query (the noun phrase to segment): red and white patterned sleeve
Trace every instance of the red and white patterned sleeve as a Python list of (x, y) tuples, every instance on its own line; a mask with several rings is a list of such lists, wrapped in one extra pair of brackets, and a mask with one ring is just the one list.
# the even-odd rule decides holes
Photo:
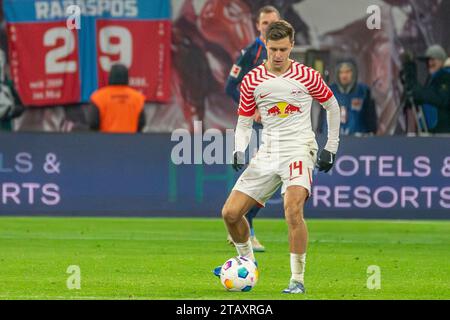
[(319, 72), (311, 68), (308, 68), (309, 80), (304, 84), (313, 98), (319, 101), (322, 105), (330, 99), (333, 95), (333, 93), (326, 83), (324, 82), (322, 77)]
[(339, 105), (332, 91), (324, 81), (319, 72), (309, 67), (303, 66), (301, 67), (302, 73), (301, 79), (312, 98), (317, 99), (327, 112), (328, 136), (327, 145), (326, 143), (325, 149), (333, 153), (337, 152), (339, 144), (340, 124), (340, 110)]
[(241, 116), (249, 117), (253, 117), (256, 111), (256, 103), (254, 95), (255, 88), (252, 84), (251, 79), (251, 75), (247, 74), (244, 78), (241, 84), (240, 91), (240, 101), (239, 105), (238, 114)]

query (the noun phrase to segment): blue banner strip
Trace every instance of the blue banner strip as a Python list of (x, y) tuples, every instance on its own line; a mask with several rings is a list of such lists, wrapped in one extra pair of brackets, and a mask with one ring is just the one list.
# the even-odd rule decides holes
[[(227, 164), (173, 164), (172, 157), (178, 153), (181, 141), (172, 141), (169, 134), (117, 135), (93, 134), (42, 134), (2, 133), (0, 137), (0, 215), (153, 216), (185, 216), (220, 217), (220, 210), (239, 175)], [(309, 218), (448, 219), (450, 218), (450, 138), (378, 138), (360, 139), (343, 137), (336, 165), (330, 174), (317, 173), (314, 177), (313, 194), (306, 204), (305, 215)], [(283, 217), (283, 202), (278, 191), (261, 211), (260, 217)], [(185, 140), (182, 145), (193, 150), (182, 153), (191, 155), (193, 160), (197, 142)], [(203, 142), (203, 153), (199, 158), (205, 158), (205, 151), (210, 142)]]
[(79, 44), (80, 78), (82, 79), (81, 84), (81, 102), (89, 102), (90, 96), (98, 87), (98, 79), (97, 56), (96, 49), (97, 51), (96, 26), (96, 19), (84, 17), (81, 20), (82, 29), (78, 30)]
[(152, 20), (171, 19), (171, 7), (170, 0), (75, 0), (71, 1), (63, 0), (3, 0), (3, 8), (5, 17), (8, 22), (48, 22), (65, 20), (68, 15), (66, 11), (69, 5), (78, 5), (81, 12), (81, 16), (106, 19), (124, 19), (132, 20), (139, 19)]

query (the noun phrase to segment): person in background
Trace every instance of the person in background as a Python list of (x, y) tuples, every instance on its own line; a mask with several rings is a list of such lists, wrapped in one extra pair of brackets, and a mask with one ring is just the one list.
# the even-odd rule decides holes
[[(265, 42), (265, 36), (268, 26), (273, 22), (280, 21), (280, 13), (274, 6), (263, 6), (258, 12), (256, 24), (256, 27), (260, 34), (256, 40), (246, 48), (244, 49), (231, 70), (227, 81), (225, 90), (227, 94), (233, 99), (236, 104), (239, 104), (240, 94), (240, 86), (243, 79), (247, 73), (263, 63), (267, 58), (267, 52)], [(256, 237), (253, 221), (260, 209), (258, 205), (249, 210), (246, 216), (250, 226), (251, 239), (254, 251), (259, 252), (264, 252), (265, 248)], [(260, 123), (260, 115), (256, 114), (253, 128), (258, 132), (262, 129), (262, 125)], [(233, 243), (230, 236), (228, 236), (229, 243)]]
[(105, 133), (135, 133), (140, 132), (144, 128), (145, 122), (144, 110), (145, 98), (143, 94), (129, 86), (128, 68), (121, 64), (116, 64), (112, 66), (109, 76), (109, 85), (101, 88), (92, 94), (91, 99), (91, 105), (87, 106), (87, 117), (90, 128)]
[(265, 42), (265, 34), (270, 23), (280, 20), (280, 13), (274, 6), (263, 6), (258, 12), (256, 24), (256, 28), (260, 34), (256, 40), (244, 49), (242, 51), (240, 56), (232, 68), (226, 84), (225, 91), (234, 101), (237, 105), (239, 103), (240, 95), (240, 87), (242, 80), (247, 73), (256, 67), (262, 64), (267, 58), (267, 52)]
[(358, 70), (355, 62), (351, 60), (345, 60), (337, 64), (335, 73), (336, 77), (336, 82), (330, 86), (340, 106), (341, 116), (341, 134), (346, 135), (364, 136), (367, 135), (375, 135), (377, 131), (377, 116), (375, 108), (375, 104), (368, 86), (358, 82)]
[(24, 108), (16, 91), (11, 80), (7, 77), (6, 72), (6, 56), (3, 50), (0, 49), (0, 131), (12, 131), (12, 120), (22, 114), (24, 110)]
[(424, 86), (420, 85), (417, 80), (417, 76), (413, 74), (407, 75), (406, 90), (412, 92), (415, 104), (421, 105), (426, 120), (428, 132), (437, 134), (442, 133), (450, 133), (450, 66), (445, 65), (448, 57), (444, 49), (439, 45), (432, 45), (427, 50), (424, 57), (419, 58), (426, 61), (428, 68), (429, 76)]

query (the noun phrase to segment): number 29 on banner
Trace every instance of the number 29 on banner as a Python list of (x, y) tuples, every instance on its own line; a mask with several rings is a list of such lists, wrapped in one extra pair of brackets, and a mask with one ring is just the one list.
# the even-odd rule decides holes
[[(45, 47), (50, 48), (45, 57), (45, 71), (47, 75), (67, 73), (76, 73), (78, 69), (78, 61), (70, 58), (76, 50), (76, 33), (64, 27), (56, 27), (48, 30), (44, 33), (43, 43)], [(133, 42), (132, 35), (128, 29), (122, 26), (109, 26), (101, 28), (98, 33), (99, 41), (99, 52), (98, 61), (101, 68), (104, 72), (109, 72), (113, 63), (121, 63), (130, 68), (132, 64), (133, 52), (132, 54)]]

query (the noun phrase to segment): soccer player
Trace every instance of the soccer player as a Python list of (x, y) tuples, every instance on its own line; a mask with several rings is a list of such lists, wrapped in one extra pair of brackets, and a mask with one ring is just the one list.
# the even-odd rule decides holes
[[(280, 20), (280, 13), (274, 6), (264, 6), (258, 11), (256, 24), (257, 30), (261, 33), (255, 41), (242, 51), (241, 55), (231, 69), (226, 85), (226, 92), (238, 105), (240, 94), (240, 87), (242, 80), (247, 73), (264, 62), (267, 58), (267, 53), (264, 36), (266, 33), (268, 26), (273, 22)], [(250, 233), (253, 249), (256, 252), (265, 252), (265, 247), (257, 240), (253, 224), (253, 220), (256, 216), (261, 207), (255, 206), (249, 210), (249, 211), (246, 215), (250, 228)], [(256, 122), (254, 122), (254, 128), (258, 131), (262, 129), (262, 127), (259, 123), (259, 115)], [(232, 243), (231, 239), (230, 235), (228, 240)]]
[[(304, 218), (303, 207), (311, 193), (312, 173), (315, 163), (320, 171), (328, 172), (333, 166), (339, 142), (340, 116), (339, 106), (332, 92), (322, 79), (319, 72), (290, 59), (290, 54), (293, 48), (295, 31), (288, 22), (281, 20), (270, 25), (267, 32), (268, 61), (250, 72), (244, 77), (241, 87), (241, 94), (239, 108), (239, 117), (236, 129), (233, 165), (234, 169), (242, 169), (244, 162), (244, 153), (249, 143), (254, 115), (257, 109), (261, 113), (263, 128), (262, 137), (263, 143), (259, 150), (237, 182), (222, 210), (222, 215), (229, 232), (233, 239), (239, 256), (243, 256), (255, 260), (249, 235), (249, 226), (244, 216), (247, 211), (256, 205), (264, 206), (265, 202), (281, 187), (281, 192), (284, 198), (285, 217), (288, 225), (288, 237), (290, 249), (290, 265), (292, 274), (289, 285), (282, 293), (305, 293), (304, 278), (308, 237), (307, 227)], [(311, 119), (311, 107), (313, 99), (317, 99), (327, 111), (328, 129), (328, 140), (316, 163), (318, 147), (312, 128)], [(215, 275), (220, 275), (220, 266), (214, 270)]]

